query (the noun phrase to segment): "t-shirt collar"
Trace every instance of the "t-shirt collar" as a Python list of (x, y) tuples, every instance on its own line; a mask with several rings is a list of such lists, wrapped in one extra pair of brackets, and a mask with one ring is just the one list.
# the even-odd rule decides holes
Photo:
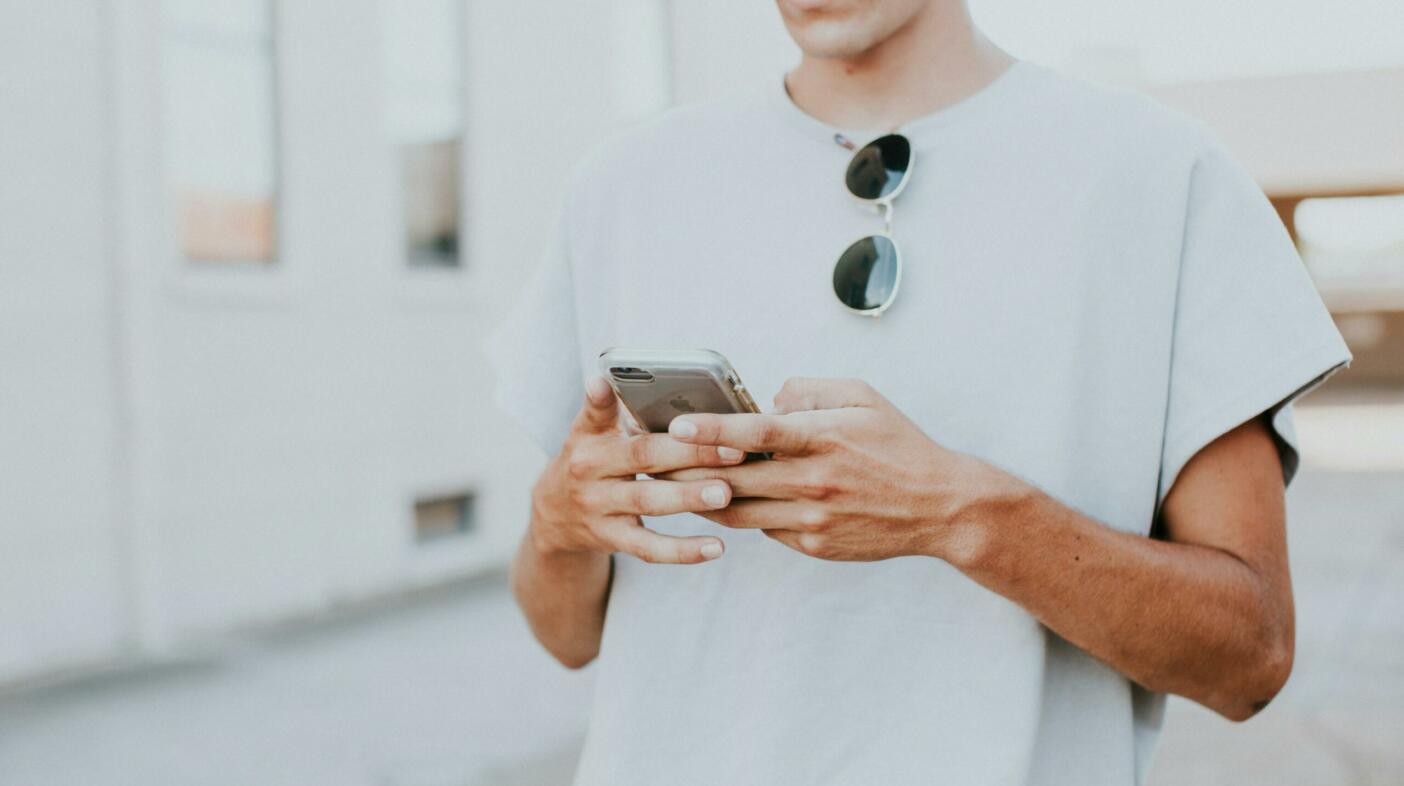
[[(977, 92), (954, 103), (903, 123), (895, 130), (908, 138), (914, 146), (921, 147), (936, 135), (938, 130), (969, 119), (977, 115), (1010, 89), (1033, 65), (1024, 60), (1016, 59), (1006, 70)], [(844, 128), (829, 124), (809, 114), (795, 104), (787, 92), (783, 72), (774, 78), (766, 92), (771, 102), (789, 124), (808, 136), (831, 144), (835, 134), (841, 134), (858, 146), (893, 131), (887, 128), (878, 129)]]

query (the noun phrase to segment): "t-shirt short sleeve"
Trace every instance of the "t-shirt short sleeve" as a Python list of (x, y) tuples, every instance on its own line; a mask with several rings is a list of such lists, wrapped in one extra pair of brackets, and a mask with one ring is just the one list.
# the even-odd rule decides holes
[(1208, 132), (1190, 177), (1173, 330), (1166, 419), (1157, 510), (1188, 460), (1214, 439), (1262, 413), (1269, 413), (1286, 481), (1290, 483), (1298, 465), (1298, 448), (1290, 403), (1351, 360), (1351, 356), (1313, 284), (1284, 226), (1260, 187)]
[(544, 253), (509, 314), (487, 337), (482, 347), (495, 371), (493, 401), (502, 411), (511, 416), (547, 455), (557, 454), (584, 399), (584, 377), (580, 359), (577, 320), (564, 213), (560, 215), (550, 231)]

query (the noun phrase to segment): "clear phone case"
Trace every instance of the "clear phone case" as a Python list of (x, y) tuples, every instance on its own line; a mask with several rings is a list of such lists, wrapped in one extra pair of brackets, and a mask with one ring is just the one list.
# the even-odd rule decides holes
[(652, 432), (666, 432), (673, 417), (693, 412), (701, 412), (721, 414), (759, 412), (758, 408), (737, 374), (725, 357), (711, 349), (684, 350), (609, 348), (599, 355), (599, 368), (631, 415), (642, 428)]

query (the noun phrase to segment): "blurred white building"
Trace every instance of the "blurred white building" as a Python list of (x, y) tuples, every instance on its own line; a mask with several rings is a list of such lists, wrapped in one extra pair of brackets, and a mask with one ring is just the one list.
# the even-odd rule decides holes
[[(572, 164), (604, 135), (673, 103), (709, 98), (781, 73), (796, 57), (770, 2), (654, 0), (473, 0), (110, 0), (0, 1), (0, 683), (133, 658), (160, 656), (239, 627), (278, 622), (504, 565), (521, 531), (528, 487), (540, 458), (487, 403), (490, 379), (476, 346), (537, 259), (542, 236)], [(1135, 57), (1111, 58), (1123, 82)]]
[[(570, 166), (603, 135), (669, 101), (667, 47), (620, 47), (654, 25), (666, 44), (667, 15), (615, 1), (479, 3), (426, 0), (175, 1), (0, 0), (0, 682), (171, 651), (236, 627), (269, 623), (502, 565), (519, 535), (527, 491), (538, 457), (486, 402), (489, 382), (477, 344), (537, 257), (542, 235)], [(565, 67), (539, 68), (544, 55)]]

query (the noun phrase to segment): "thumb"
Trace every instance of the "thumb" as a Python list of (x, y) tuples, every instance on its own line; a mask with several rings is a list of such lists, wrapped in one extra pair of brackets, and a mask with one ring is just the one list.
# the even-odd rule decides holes
[(804, 378), (792, 378), (787, 380), (774, 398), (773, 414), (787, 414), (795, 412), (850, 407), (877, 406), (882, 399), (871, 386), (860, 380), (852, 379)]
[(614, 392), (604, 377), (594, 376), (587, 381), (584, 403), (572, 426), (573, 431), (595, 434), (606, 434), (615, 431), (618, 426), (618, 403)]

